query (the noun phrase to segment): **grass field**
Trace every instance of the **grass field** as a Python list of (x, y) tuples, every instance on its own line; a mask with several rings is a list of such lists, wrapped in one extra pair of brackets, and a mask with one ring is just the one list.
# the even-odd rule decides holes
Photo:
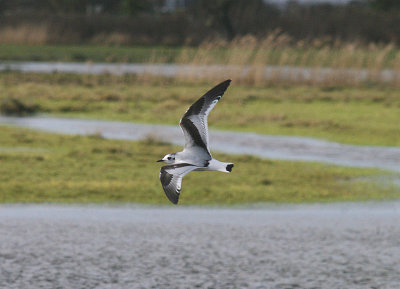
[(134, 62), (145, 63), (150, 62), (165, 63), (230, 64), (298, 66), (313, 67), (356, 68), (363, 68), (377, 70), (385, 68), (394, 69), (400, 69), (400, 49), (396, 46), (391, 44), (385, 45), (364, 45), (356, 42), (352, 43), (342, 43), (338, 42), (333, 45), (329, 43), (325, 44), (322, 40), (317, 40), (307, 43), (303, 41), (294, 43), (284, 35), (271, 34), (260, 41), (250, 36), (237, 39), (231, 42), (217, 41), (207, 41), (198, 47), (146, 46), (68, 45), (36, 45), (0, 44), (0, 59), (8, 61), (64, 61), (123, 62)]
[[(210, 128), (215, 129), (255, 132), (265, 134), (303, 136), (359, 145), (400, 146), (400, 84), (398, 79), (389, 83), (381, 81), (378, 73), (384, 69), (390, 69), (400, 76), (400, 49), (394, 45), (364, 45), (357, 43), (343, 43), (325, 44), (317, 39), (310, 43), (294, 42), (283, 35), (271, 34), (262, 40), (246, 37), (229, 42), (218, 41), (206, 42), (198, 47), (78, 46), (24, 45), (0, 44), (0, 60), (5, 61), (125, 62), (146, 63), (171, 63), (201, 65), (222, 64), (250, 68), (248, 78), (240, 78), (241, 69), (229, 71), (229, 78), (233, 79), (231, 86), (209, 118)], [(7, 127), (0, 127), (0, 202), (132, 202), (156, 204), (168, 204), (158, 178), (159, 164), (154, 161), (166, 154), (180, 149), (152, 140), (133, 142), (105, 140), (97, 136), (86, 137), (54, 135)], [(23, 74), (8, 72), (0, 73), (0, 113), (15, 115), (41, 113), (62, 116), (178, 125), (179, 119), (188, 107), (204, 93), (223, 79), (220, 73), (196, 76), (196, 70), (186, 75), (180, 75), (174, 79), (164, 79), (147, 75), (135, 76), (48, 74)], [(323, 164), (264, 160), (247, 156), (215, 155), (218, 159), (236, 163), (232, 174), (213, 173), (210, 183), (210, 172), (194, 172), (185, 177), (180, 204), (240, 204), (260, 202), (311, 202), (394, 199), (400, 197), (400, 189), (374, 182), (377, 176), (391, 175), (380, 170), (347, 168)], [(265, 65), (325, 68), (363, 69), (372, 73), (367, 81), (344, 77), (339, 69), (322, 82), (289, 82), (278, 78), (266, 81), (262, 75)]]
[[(234, 78), (244, 84), (250, 85), (289, 84), (305, 84), (315, 86), (359, 86), (371, 84), (379, 84), (400, 87), (400, 50), (397, 46), (390, 44), (384, 45), (336, 42), (332, 44), (317, 39), (312, 42), (295, 42), (285, 35), (271, 34), (260, 40), (250, 36), (237, 39), (230, 42), (218, 41), (207, 41), (197, 47), (182, 46), (178, 47), (154, 46), (147, 47), (141, 46), (96, 46), (92, 45), (66, 46), (0, 44), (0, 59), (4, 61), (51, 61), (141, 63), (172, 63), (190, 65), (194, 68), (177, 75), (178, 79), (194, 82), (214, 80), (218, 76), (224, 75), (228, 78)], [(285, 70), (289, 67), (306, 67), (314, 69), (309, 72), (312, 77), (290, 77), (291, 73)], [(204, 71), (198, 69), (198, 65), (214, 65), (219, 64)], [(274, 66), (274, 70), (265, 76), (265, 66)], [(333, 68), (322, 73), (320, 69)], [(391, 72), (388, 77), (387, 72), (388, 68)], [(226, 68), (221, 70), (221, 65)]]
[[(159, 164), (154, 161), (170, 152), (177, 151), (177, 147), (149, 140), (137, 142), (107, 140), (96, 136), (89, 137), (56, 135), (8, 127), (0, 127), (0, 202), (6, 203), (15, 202), (133, 202), (157, 204), (168, 204), (158, 178)], [(217, 159), (236, 163), (232, 174), (226, 174), (215, 172), (195, 172), (187, 175), (183, 182), (180, 204), (242, 204), (258, 202), (314, 202), (383, 199), (391, 199), (400, 197), (400, 189), (392, 187), (380, 187), (376, 184), (366, 180), (371, 176), (388, 174), (378, 170), (346, 168), (321, 164), (284, 161), (270, 161), (247, 156), (235, 156), (216, 154)]]
[[(266, 134), (308, 136), (346, 143), (366, 145), (377, 145), (400, 146), (400, 89), (377, 86), (349, 87), (322, 87), (274, 85), (266, 87), (238, 85), (234, 80), (222, 100), (210, 115), (209, 122), (211, 128), (219, 129), (256, 132)], [(51, 75), (6, 73), (0, 73), (0, 110), (4, 113), (20, 112), (21, 107), (16, 105), (15, 100), (26, 106), (21, 111), (28, 110), (62, 116), (143, 122), (162, 123), (177, 125), (180, 118), (187, 108), (199, 97), (219, 81), (200, 83), (190, 83), (122, 76), (103, 75), (99, 76), (57, 74)]]
[(27, 45), (5, 44), (0, 44), (0, 59), (6, 61), (53, 61), (76, 62), (88, 61), (99, 62), (131, 62), (138, 63), (149, 62), (157, 60), (163, 62), (174, 62), (178, 57), (183, 48), (165, 47), (152, 47), (132, 46), (128, 47), (120, 46), (106, 46), (84, 45), (72, 45), (68, 46), (56, 45)]

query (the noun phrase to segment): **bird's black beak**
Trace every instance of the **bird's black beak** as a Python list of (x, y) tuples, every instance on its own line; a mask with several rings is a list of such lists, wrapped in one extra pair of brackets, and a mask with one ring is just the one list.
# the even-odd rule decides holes
[(155, 162), (162, 162), (164, 160), (161, 159), (157, 161)]

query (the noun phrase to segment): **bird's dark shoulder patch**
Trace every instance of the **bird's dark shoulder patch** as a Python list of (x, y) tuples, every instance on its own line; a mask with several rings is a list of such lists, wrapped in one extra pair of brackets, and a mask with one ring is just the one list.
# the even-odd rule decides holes
[(167, 171), (182, 167), (189, 166), (193, 166), (192, 164), (186, 163), (179, 163), (181, 164), (177, 164), (169, 165), (161, 167), (160, 172), (160, 179), (163, 186), (168, 186), (172, 180), (173, 178), (173, 174), (172, 174)]
[(172, 180), (173, 179), (173, 175), (167, 172), (167, 171), (164, 166), (163, 168), (162, 166), (161, 171), (160, 178), (161, 182), (163, 185), (164, 186), (168, 186)]
[(208, 152), (208, 151), (207, 147), (202, 138), (198, 129), (191, 120), (187, 118), (183, 118), (181, 121), (181, 124), (186, 130), (190, 135), (194, 142), (194, 144), (198, 146), (203, 148), (204, 150)]

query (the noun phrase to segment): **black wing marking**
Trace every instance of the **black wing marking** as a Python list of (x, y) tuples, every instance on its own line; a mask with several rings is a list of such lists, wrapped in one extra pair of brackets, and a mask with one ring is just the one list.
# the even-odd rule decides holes
[(178, 164), (163, 166), (160, 171), (160, 180), (164, 190), (167, 197), (173, 204), (177, 204), (178, 202), (181, 189), (181, 185), (183, 177), (188, 173), (198, 167), (187, 163), (181, 163), (183, 164)]
[(191, 119), (187, 118), (183, 118), (181, 121), (181, 127), (185, 129), (185, 131), (189, 133), (191, 138), (191, 143), (192, 141), (193, 145), (196, 145), (202, 148), (209, 153), (206, 143), (205, 144), (200, 133), (197, 127)]
[(198, 146), (204, 149), (211, 158), (209, 150), (208, 124), (207, 119), (210, 112), (222, 96), (230, 84), (231, 80), (226, 80), (216, 86), (210, 90), (195, 102), (186, 112), (180, 121), (180, 125), (184, 133), (185, 137), (185, 148), (189, 148), (194, 146)]

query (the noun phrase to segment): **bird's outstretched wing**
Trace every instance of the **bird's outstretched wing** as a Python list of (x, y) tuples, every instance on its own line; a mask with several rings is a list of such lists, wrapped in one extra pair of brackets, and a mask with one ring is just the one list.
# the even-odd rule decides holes
[(178, 164), (169, 165), (161, 167), (160, 174), (160, 180), (167, 197), (173, 204), (177, 204), (179, 197), (181, 189), (182, 178), (188, 173), (197, 168), (198, 167), (187, 163), (182, 163)]
[(209, 146), (208, 125), (207, 119), (210, 112), (222, 96), (232, 80), (226, 80), (216, 86), (210, 90), (195, 102), (186, 112), (180, 121), (180, 125), (185, 136), (185, 149), (189, 149), (195, 147), (199, 147), (205, 151), (209, 155), (209, 159), (211, 159), (211, 155), (209, 150)]

